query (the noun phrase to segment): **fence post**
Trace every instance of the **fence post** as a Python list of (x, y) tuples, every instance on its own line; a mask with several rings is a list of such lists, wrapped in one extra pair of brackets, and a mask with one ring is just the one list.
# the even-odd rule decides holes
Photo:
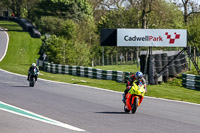
[(131, 52), (131, 62), (133, 62), (133, 52)]
[(125, 66), (128, 62), (128, 52), (126, 52), (126, 57)]
[(107, 65), (109, 65), (109, 56), (106, 56)]
[(104, 47), (102, 47), (102, 66), (104, 66)]
[(116, 52), (116, 65), (118, 65), (118, 54)]
[(111, 65), (113, 65), (113, 55), (111, 55)]

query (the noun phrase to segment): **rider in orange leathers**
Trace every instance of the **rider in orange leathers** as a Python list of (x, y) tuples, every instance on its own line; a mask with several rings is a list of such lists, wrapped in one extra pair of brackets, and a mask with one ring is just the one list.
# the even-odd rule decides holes
[(139, 86), (140, 84), (144, 85), (145, 89), (145, 94), (147, 92), (146, 83), (146, 81), (143, 77), (143, 76), (142, 72), (138, 71), (138, 73), (137, 71), (135, 75), (131, 75), (131, 76), (127, 82), (125, 91), (124, 92), (122, 101), (125, 103), (126, 99), (126, 95), (131, 88), (134, 82), (136, 82)]

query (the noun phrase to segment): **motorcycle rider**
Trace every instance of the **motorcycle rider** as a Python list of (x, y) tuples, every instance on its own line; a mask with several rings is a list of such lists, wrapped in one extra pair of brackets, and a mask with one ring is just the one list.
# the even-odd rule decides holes
[(29, 81), (29, 78), (32, 71), (34, 71), (35, 68), (36, 70), (36, 74), (35, 81), (37, 81), (37, 78), (39, 74), (39, 68), (35, 65), (37, 64), (33, 63), (32, 64), (29, 69), (28, 74), (27, 80)]
[(127, 82), (126, 84), (126, 88), (124, 92), (122, 101), (125, 103), (126, 101), (126, 95), (133, 85), (134, 81), (135, 82), (139, 85), (144, 85), (145, 89), (145, 94), (147, 92), (146, 83), (146, 81), (143, 76), (142, 72), (138, 71), (138, 73), (137, 71), (135, 75), (131, 75), (131, 76)]

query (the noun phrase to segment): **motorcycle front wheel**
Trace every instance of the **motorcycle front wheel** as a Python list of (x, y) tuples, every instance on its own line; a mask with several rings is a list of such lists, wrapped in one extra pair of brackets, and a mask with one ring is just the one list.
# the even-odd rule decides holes
[(29, 84), (30, 87), (34, 87), (35, 82), (35, 78), (33, 77), (31, 77), (29, 83)]
[(135, 97), (134, 102), (132, 105), (132, 108), (131, 112), (133, 115), (136, 111), (138, 106), (138, 97)]

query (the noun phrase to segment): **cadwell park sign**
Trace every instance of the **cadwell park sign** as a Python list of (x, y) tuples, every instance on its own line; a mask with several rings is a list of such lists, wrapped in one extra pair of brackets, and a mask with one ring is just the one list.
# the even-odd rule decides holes
[(126, 46), (145, 47), (187, 47), (187, 30), (183, 29), (103, 29), (101, 32), (101, 46)]

